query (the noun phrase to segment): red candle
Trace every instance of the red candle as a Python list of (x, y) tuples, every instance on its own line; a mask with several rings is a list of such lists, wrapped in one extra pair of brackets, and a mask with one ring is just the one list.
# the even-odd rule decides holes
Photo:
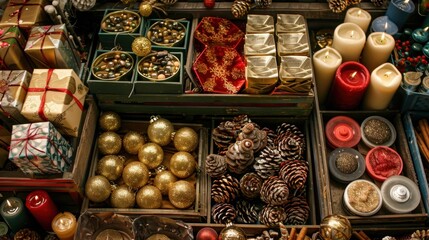
[(369, 84), (370, 76), (369, 72), (364, 65), (354, 61), (349, 61), (341, 64), (338, 68), (336, 72), (334, 81), (330, 90), (329, 101), (329, 105), (334, 108), (340, 110), (350, 110), (354, 109), (358, 107)]
[(26, 200), (26, 204), (25, 204), (27, 208), (38, 222), (43, 229), (47, 231), (52, 231), (51, 223), (54, 218), (59, 212), (56, 206), (46, 191), (42, 190), (36, 190), (27, 195)]

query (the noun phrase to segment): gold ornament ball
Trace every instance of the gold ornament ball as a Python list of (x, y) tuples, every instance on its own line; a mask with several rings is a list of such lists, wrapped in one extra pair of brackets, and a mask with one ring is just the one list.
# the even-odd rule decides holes
[(104, 155), (99, 161), (97, 165), (97, 173), (107, 178), (108, 180), (113, 181), (117, 180), (121, 175), (123, 170), (123, 162), (121, 158), (115, 155)]
[(140, 3), (139, 8), (139, 12), (141, 16), (145, 17), (149, 17), (151, 15), (153, 8), (149, 3), (150, 2), (144, 1)]
[(159, 189), (154, 186), (150, 185), (149, 185), (142, 187), (137, 193), (136, 199), (137, 203), (137, 204), (140, 208), (149, 209), (154, 209), (161, 208), (162, 202), (162, 195)]
[(156, 143), (161, 146), (165, 146), (169, 144), (171, 141), (172, 134), (174, 131), (174, 127), (172, 123), (168, 120), (160, 117), (152, 117), (151, 122), (148, 127), (147, 132), (149, 138), (152, 142)]
[(143, 57), (147, 55), (151, 52), (151, 44), (150, 40), (145, 37), (138, 37), (134, 39), (131, 46), (133, 52), (138, 56)]
[(88, 179), (85, 185), (85, 193), (89, 200), (97, 203), (102, 202), (109, 198), (109, 197), (111, 193), (111, 186), (107, 178), (103, 176), (99, 175), (95, 175), (97, 176), (93, 176)]
[(140, 162), (134, 161), (136, 162), (132, 162), (125, 166), (122, 175), (122, 177), (124, 181), (129, 187), (134, 188), (140, 188), (144, 186), (148, 182), (149, 178), (149, 171), (145, 164)]
[(154, 234), (147, 238), (146, 240), (171, 240), (167, 235), (163, 234), (157, 234), (159, 233), (155, 234)]
[(113, 190), (110, 197), (111, 205), (114, 208), (132, 208), (135, 204), (135, 193), (130, 190), (128, 186), (124, 185), (122, 185)]
[(108, 111), (110, 112), (103, 112), (99, 118), (99, 124), (100, 128), (104, 131), (116, 131), (120, 129), (121, 125), (121, 118), (117, 113)]
[(219, 240), (247, 240), (245, 232), (240, 228), (236, 226), (232, 225), (228, 225), (220, 232), (219, 236)]
[(173, 183), (169, 190), (168, 196), (170, 201), (176, 208), (183, 209), (190, 207), (194, 202), (196, 197), (196, 190), (193, 184), (189, 182), (182, 180), (180, 180), (174, 183)]
[(162, 171), (156, 175), (154, 181), (154, 186), (158, 188), (161, 191), (162, 195), (168, 195), (169, 188), (170, 188), (173, 183), (177, 181), (177, 179), (175, 175), (170, 171)]
[(101, 154), (106, 155), (115, 155), (119, 153), (122, 147), (122, 140), (120, 136), (116, 133), (111, 131), (109, 131), (101, 134), (98, 138), (98, 148)]
[(171, 157), (170, 162), (170, 169), (173, 174), (179, 178), (186, 178), (192, 175), (194, 172), (197, 164), (194, 157), (190, 153), (181, 151), (182, 152), (177, 152)]
[(198, 141), (198, 135), (195, 130), (189, 127), (182, 127), (174, 133), (173, 141), (175, 148), (179, 151), (183, 151), (190, 152), (194, 151), (197, 147), (199, 142)]
[(145, 144), (144, 137), (140, 134), (134, 131), (129, 131), (131, 132), (126, 133), (123, 138), (123, 145), (126, 152), (130, 154), (138, 154), (139, 149)]
[(108, 229), (104, 230), (98, 234), (95, 240), (105, 240), (112, 239), (119, 240), (123, 240), (123, 236), (122, 235), (118, 230), (112, 229)]
[(343, 216), (339, 215), (329, 215), (322, 219), (321, 223), (320, 224), (319, 234), (322, 239), (327, 240), (348, 240), (351, 238), (352, 234), (352, 228), (351, 224), (347, 218)]
[(146, 143), (139, 149), (138, 156), (139, 160), (143, 163), (150, 169), (154, 169), (159, 166), (162, 162), (164, 157), (164, 152), (162, 148), (159, 145), (155, 143)]

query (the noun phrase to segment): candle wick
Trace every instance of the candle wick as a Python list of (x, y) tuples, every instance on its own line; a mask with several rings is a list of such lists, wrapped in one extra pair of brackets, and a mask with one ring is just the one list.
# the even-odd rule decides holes
[(350, 78), (354, 78), (356, 76), (357, 72), (356, 70), (355, 73), (354, 71), (351, 75), (350, 73)]
[(392, 72), (390, 71), (389, 71), (385, 73), (384, 76), (385, 78), (389, 78), (389, 76), (390, 76)]
[(385, 38), (385, 32), (383, 32), (381, 36), (380, 43), (382, 43), (383, 45)]

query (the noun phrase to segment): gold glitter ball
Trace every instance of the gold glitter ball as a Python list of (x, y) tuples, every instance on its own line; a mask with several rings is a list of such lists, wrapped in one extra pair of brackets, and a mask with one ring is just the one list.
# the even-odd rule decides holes
[(135, 204), (135, 193), (130, 190), (128, 186), (124, 185), (122, 185), (113, 190), (110, 197), (111, 205), (114, 208), (132, 208)]
[(140, 162), (134, 161), (125, 166), (122, 175), (122, 177), (124, 181), (129, 187), (134, 188), (140, 188), (147, 184), (147, 183), (149, 179), (149, 171), (145, 164)]
[(161, 191), (162, 195), (168, 195), (168, 192), (173, 183), (177, 181), (177, 179), (175, 175), (170, 171), (162, 171), (156, 175), (154, 181), (154, 185)]
[(140, 3), (139, 8), (139, 12), (141, 16), (146, 17), (150, 16), (153, 10), (153, 8), (150, 4), (150, 3), (146, 1), (142, 1), (144, 2)]
[(126, 133), (123, 138), (123, 143), (124, 149), (127, 153), (134, 154), (138, 154), (139, 149), (145, 144), (145, 141), (143, 136), (139, 133), (134, 131), (129, 131), (131, 132)]
[(170, 202), (177, 208), (182, 209), (189, 208), (194, 203), (196, 196), (196, 190), (193, 184), (184, 180), (180, 180), (174, 183), (173, 183), (170, 189), (168, 194)]
[(97, 165), (97, 173), (107, 178), (108, 180), (113, 181), (117, 180), (121, 175), (123, 170), (123, 162), (121, 158), (115, 155), (106, 155), (100, 159)]
[(143, 57), (147, 55), (151, 52), (151, 44), (150, 40), (145, 37), (138, 37), (133, 40), (132, 45), (131, 47), (133, 52), (138, 56)]
[(122, 147), (122, 139), (117, 133), (110, 131), (102, 133), (98, 138), (98, 141), (97, 145), (99, 150), (101, 154), (106, 155), (115, 155), (119, 153)]
[(164, 156), (164, 152), (163, 150), (158, 144), (154, 143), (147, 143), (142, 146), (139, 150), (138, 155), (139, 160), (146, 165), (149, 169), (153, 169), (157, 167), (162, 163)]
[(186, 178), (193, 174), (195, 170), (197, 164), (194, 157), (190, 153), (181, 151), (183, 152), (177, 152), (171, 157), (170, 162), (170, 169), (173, 174), (179, 178)]
[(107, 131), (116, 131), (120, 129), (121, 125), (121, 118), (117, 113), (108, 111), (109, 112), (104, 112), (100, 115), (99, 120), (99, 125), (102, 130)]
[(179, 151), (193, 152), (197, 147), (198, 145), (198, 135), (195, 130), (189, 127), (182, 127), (174, 133), (173, 141), (175, 148)]
[(85, 193), (89, 200), (93, 202), (102, 202), (109, 198), (109, 197), (111, 193), (111, 186), (107, 178), (103, 176), (99, 175), (95, 175), (97, 176), (93, 176), (88, 179), (85, 185)]
[(162, 195), (160, 191), (157, 187), (151, 185), (147, 185), (140, 189), (137, 193), (136, 199), (137, 203), (137, 204), (140, 208), (149, 209), (154, 209), (161, 208), (162, 202)]
[(152, 117), (149, 125), (147, 131), (148, 136), (150, 140), (151, 141), (160, 145), (160, 146), (164, 146), (168, 145), (171, 141), (172, 135), (174, 131), (174, 129), (173, 125), (169, 120), (159, 117)]

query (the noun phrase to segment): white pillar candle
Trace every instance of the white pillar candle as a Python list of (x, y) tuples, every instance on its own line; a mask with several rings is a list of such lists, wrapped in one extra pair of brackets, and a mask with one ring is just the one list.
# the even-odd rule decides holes
[(390, 56), (395, 46), (395, 42), (394, 38), (390, 35), (384, 32), (372, 32), (368, 37), (362, 53), (361, 63), (371, 72), (377, 67), (384, 63), (386, 63)]
[(390, 63), (384, 63), (373, 70), (371, 74), (370, 83), (368, 88), (364, 97), (363, 106), (364, 110), (383, 110), (387, 108), (395, 93), (400, 85), (402, 79), (402, 75), (394, 65)]
[(334, 79), (335, 73), (338, 68), (342, 62), (342, 58), (340, 53), (336, 50), (330, 47), (326, 47), (316, 52), (313, 56), (313, 62), (315, 77), (317, 91), (319, 103), (322, 104), (325, 102), (328, 93), (333, 79)]
[(371, 15), (366, 11), (360, 8), (355, 7), (355, 8), (349, 8), (345, 16), (344, 23), (349, 22), (357, 24), (366, 34), (369, 25), (371, 21)]
[(343, 62), (350, 61), (358, 61), (366, 40), (366, 35), (360, 27), (354, 23), (342, 23), (336, 27), (334, 33), (332, 47), (336, 49), (342, 56)]

